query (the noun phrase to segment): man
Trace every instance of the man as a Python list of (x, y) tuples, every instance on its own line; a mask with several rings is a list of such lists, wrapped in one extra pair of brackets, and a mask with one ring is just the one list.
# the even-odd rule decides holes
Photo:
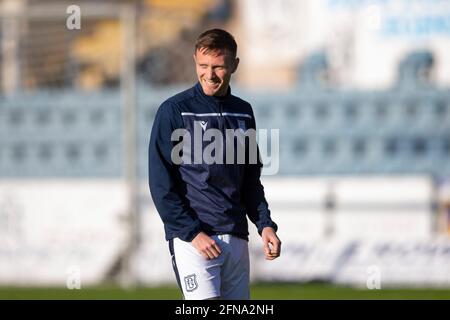
[[(262, 238), (265, 258), (271, 261), (280, 255), (281, 243), (276, 234), (277, 226), (271, 219), (260, 178), (262, 165), (259, 158), (252, 162), (249, 158), (243, 163), (192, 161), (174, 161), (174, 149), (179, 141), (174, 141), (172, 134), (182, 129), (184, 143), (191, 142), (190, 138), (212, 129), (225, 135), (226, 130), (255, 129), (255, 120), (250, 104), (232, 95), (229, 84), (232, 75), (238, 67), (239, 60), (236, 56), (237, 46), (232, 34), (220, 29), (212, 29), (201, 34), (196, 42), (194, 56), (198, 83), (193, 87), (166, 100), (159, 108), (154, 121), (149, 144), (149, 184), (152, 197), (163, 222), (177, 280), (185, 299), (249, 299), (249, 264), (247, 215), (256, 226)], [(196, 152), (194, 146), (183, 149), (183, 157)], [(200, 147), (202, 152), (207, 144), (203, 140)]]

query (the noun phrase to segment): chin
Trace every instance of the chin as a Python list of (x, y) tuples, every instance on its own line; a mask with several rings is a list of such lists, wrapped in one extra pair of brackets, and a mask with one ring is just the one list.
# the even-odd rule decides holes
[(207, 88), (203, 87), (203, 90), (206, 95), (210, 96), (214, 96), (219, 90), (220, 89), (215, 89)]

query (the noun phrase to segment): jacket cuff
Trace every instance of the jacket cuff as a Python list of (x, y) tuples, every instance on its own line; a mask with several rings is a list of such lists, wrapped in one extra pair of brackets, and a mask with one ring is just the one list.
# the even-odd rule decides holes
[(177, 236), (180, 240), (187, 242), (191, 242), (197, 235), (197, 234), (201, 232), (200, 224), (198, 223), (197, 223), (193, 226), (191, 226), (187, 228), (181, 229)]
[(277, 232), (278, 228), (277, 224), (275, 222), (271, 221), (266, 223), (261, 224), (258, 228), (258, 232), (261, 237), (262, 233), (262, 232), (265, 227), (272, 227), (275, 231), (276, 232)]

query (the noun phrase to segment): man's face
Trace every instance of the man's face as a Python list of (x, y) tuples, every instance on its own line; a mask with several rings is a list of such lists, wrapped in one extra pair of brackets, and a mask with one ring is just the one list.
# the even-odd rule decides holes
[(204, 49), (198, 49), (194, 55), (194, 60), (196, 64), (196, 70), (197, 76), (205, 94), (209, 96), (224, 96), (227, 92), (232, 73), (236, 71), (240, 59), (232, 57), (227, 51), (211, 51), (206, 54)]

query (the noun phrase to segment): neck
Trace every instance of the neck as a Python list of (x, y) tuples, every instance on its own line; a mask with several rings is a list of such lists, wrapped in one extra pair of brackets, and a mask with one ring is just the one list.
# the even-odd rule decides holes
[(214, 96), (219, 97), (223, 97), (227, 95), (229, 87), (229, 85), (227, 85), (226, 88), (225, 88), (222, 90), (216, 93)]

